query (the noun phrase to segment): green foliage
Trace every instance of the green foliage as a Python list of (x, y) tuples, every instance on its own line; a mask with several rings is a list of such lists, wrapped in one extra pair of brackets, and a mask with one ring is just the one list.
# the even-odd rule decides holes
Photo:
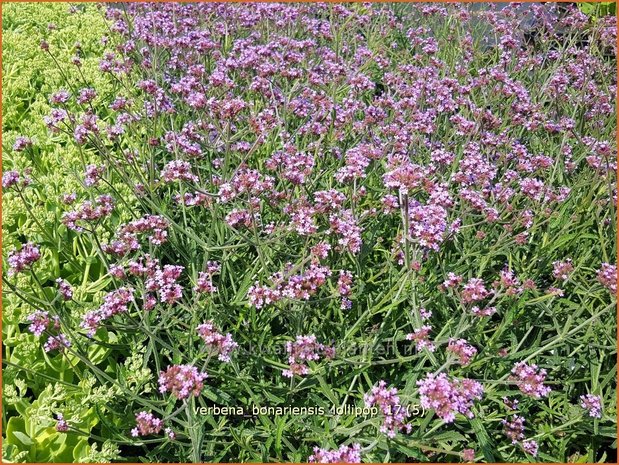
[(615, 1), (611, 2), (578, 2), (577, 4), (581, 11), (591, 17), (596, 18), (612, 15), (612, 16), (616, 16), (616, 2)]
[[(111, 92), (111, 86), (101, 75), (97, 65), (103, 48), (100, 41), (108, 28), (101, 9), (91, 4), (78, 5), (79, 14), (70, 14), (68, 3), (13, 3), (3, 5), (2, 57), (3, 170), (32, 168), (36, 173), (36, 191), (28, 200), (29, 208), (11, 191), (2, 196), (2, 222), (3, 254), (19, 242), (23, 234), (48, 244), (64, 243), (74, 248), (92, 249), (92, 245), (71, 235), (60, 222), (59, 195), (81, 189), (81, 184), (76, 174), (83, 171), (83, 156), (65, 135), (50, 136), (43, 120), (51, 108), (47, 100), (49, 94), (66, 85), (66, 79), (51, 57), (40, 50), (40, 40), (45, 37), (58, 60), (66, 64), (76, 52), (75, 44), (79, 42), (82, 52), (82, 75), (102, 92)], [(91, 389), (77, 378), (79, 360), (74, 360), (74, 367), (58, 355), (48, 356), (42, 352), (40, 342), (31, 334), (23, 331), (25, 318), (31, 311), (13, 294), (3, 293), (3, 343), (5, 350), (3, 361), (3, 427), (3, 459), (10, 462), (36, 461), (41, 462), (108, 461), (116, 456), (109, 444), (98, 450), (90, 445), (87, 434), (98, 424), (98, 412), (84, 408), (83, 402)], [(60, 275), (85, 284), (76, 291), (78, 296), (94, 291), (102, 269), (98, 258), (91, 253), (71, 263), (57, 253), (45, 256), (41, 263), (40, 278), (45, 284)], [(52, 413), (67, 412), (82, 426), (85, 436), (55, 432)], [(16, 153), (11, 148), (18, 135), (25, 135), (37, 142), (32, 154)], [(44, 236), (33, 217), (47, 230), (55, 232), (53, 238)], [(77, 73), (75, 69), (64, 69), (66, 73)], [(100, 359), (108, 354), (102, 352), (97, 355)], [(47, 30), (51, 23), (56, 29)]]

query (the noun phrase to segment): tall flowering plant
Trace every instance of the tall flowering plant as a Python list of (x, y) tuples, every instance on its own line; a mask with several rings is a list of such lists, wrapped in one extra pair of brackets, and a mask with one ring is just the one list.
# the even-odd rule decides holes
[[(82, 164), (66, 168), (81, 182), (79, 190), (62, 193), (57, 203), (64, 242), (40, 223), (39, 243), (26, 240), (6, 253), (4, 288), (31, 310), (25, 323), (47, 353), (110, 393), (100, 413), (101, 429), (93, 440), (110, 439), (124, 458), (184, 461), (275, 461), (348, 462), (393, 460), (472, 461), (567, 460), (567, 449), (552, 441), (559, 432), (576, 444), (570, 454), (584, 454), (592, 448), (589, 430), (609, 425), (615, 388), (609, 378), (600, 379), (615, 344), (592, 344), (594, 336), (612, 334), (614, 319), (616, 189), (614, 75), (616, 49), (610, 21), (592, 22), (577, 9), (545, 5), (470, 8), (466, 6), (333, 4), (133, 4), (102, 9), (109, 26), (98, 68), (114, 91), (101, 93), (82, 75), (80, 48), (70, 63), (55, 62), (67, 82), (48, 97), (53, 108), (44, 119), (50, 134), (78, 148)], [(36, 167), (14, 167), (3, 174), (3, 191), (28, 209), (37, 194)], [(83, 274), (81, 282), (59, 274), (41, 279), (40, 268), (50, 255)], [(256, 414), (253, 407), (311, 407), (319, 413), (292, 425), (289, 413)], [(79, 435), (80, 429), (62, 414), (54, 420), (58, 433)], [(8, 153), (32, 152), (36, 144), (23, 135)], [(57, 45), (43, 38), (40, 51), (53, 57)], [(244, 411), (223, 417), (212, 409), (226, 406)], [(330, 413), (352, 403), (362, 414)], [(137, 375), (123, 369), (129, 359), (140, 368)], [(588, 343), (592, 353), (585, 360), (577, 352)]]

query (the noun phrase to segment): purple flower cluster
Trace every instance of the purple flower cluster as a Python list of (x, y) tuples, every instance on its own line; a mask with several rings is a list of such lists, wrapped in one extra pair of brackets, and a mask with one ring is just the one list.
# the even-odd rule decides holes
[(557, 279), (559, 279), (563, 281), (567, 281), (574, 268), (572, 264), (572, 260), (568, 258), (564, 261), (557, 261), (553, 262), (553, 276)]
[(395, 387), (387, 388), (387, 383), (382, 379), (370, 392), (364, 395), (365, 407), (378, 407), (383, 416), (383, 423), (380, 428), (380, 432), (384, 433), (390, 438), (394, 438), (399, 431), (403, 431), (409, 434), (412, 430), (412, 425), (406, 422), (409, 416), (407, 409), (401, 403), (398, 395), (398, 391)]
[(486, 298), (490, 293), (485, 287), (483, 280), (476, 278), (471, 278), (463, 287), (461, 294), (463, 303), (468, 303), (477, 302), (482, 300)]
[(211, 275), (205, 272), (200, 272), (195, 286), (194, 291), (198, 293), (213, 293), (217, 291), (216, 287), (213, 284)]
[(213, 293), (217, 292), (217, 288), (214, 285), (212, 281), (212, 276), (217, 273), (221, 272), (221, 266), (218, 262), (209, 261), (207, 264), (207, 272), (199, 272), (195, 287), (193, 288), (194, 292), (201, 293)]
[(614, 294), (618, 293), (617, 292), (617, 270), (616, 266), (608, 263), (603, 263), (600, 269), (597, 273), (597, 278), (600, 283), (608, 289)]
[(440, 245), (443, 241), (445, 233), (447, 229), (447, 213), (446, 209), (439, 205), (417, 205), (409, 208), (410, 220), (410, 235), (417, 240), (419, 244), (432, 250), (438, 251)]
[(471, 448), (467, 448), (462, 451), (462, 456), (465, 461), (469, 462), (473, 462), (475, 459), (475, 450)]
[(90, 164), (92, 165), (86, 165), (86, 169), (84, 182), (85, 186), (90, 187), (98, 185), (100, 179), (104, 172), (104, 167)]
[(75, 210), (67, 212), (63, 214), (62, 221), (68, 228), (78, 232), (83, 232), (86, 228), (82, 222), (91, 223), (94, 225), (100, 220), (110, 215), (114, 208), (114, 199), (109, 195), (105, 194), (97, 197), (94, 202), (89, 201), (85, 201)]
[(199, 178), (191, 172), (191, 164), (188, 162), (180, 160), (174, 160), (165, 165), (161, 172), (161, 178), (165, 183), (169, 183), (181, 180), (181, 181), (198, 182)]
[(197, 327), (197, 332), (204, 341), (208, 348), (217, 354), (219, 359), (224, 362), (230, 362), (230, 353), (239, 346), (238, 344), (232, 340), (232, 336), (229, 332), (225, 336), (217, 331), (212, 321), (207, 321)]
[(360, 252), (362, 244), (361, 234), (362, 230), (358, 225), (357, 221), (354, 216), (352, 210), (343, 210), (337, 214), (333, 214), (329, 216), (330, 227), (330, 231), (334, 234), (338, 236), (338, 243), (340, 250), (349, 250), (351, 253), (356, 254)]
[(24, 136), (18, 136), (15, 141), (13, 146), (13, 150), (17, 152), (20, 152), (33, 145), (33, 142), (31, 138)]
[(537, 456), (539, 450), (539, 446), (537, 442), (537, 441), (531, 439), (527, 439), (521, 442), (521, 444), (523, 449), (526, 453), (531, 455), (533, 456)]
[(157, 418), (151, 413), (143, 411), (136, 414), (136, 427), (131, 430), (131, 435), (134, 437), (151, 435), (152, 434), (158, 434), (163, 427), (163, 420)]
[(56, 431), (61, 432), (66, 432), (69, 430), (69, 426), (67, 422), (64, 418), (63, 414), (57, 412), (56, 417), (57, 422), (55, 427)]
[(423, 326), (406, 335), (406, 339), (410, 341), (414, 341), (416, 345), (416, 350), (419, 351), (426, 349), (430, 352), (435, 352), (435, 346), (429, 337), (430, 332), (433, 328), (429, 325), (423, 325)]
[(515, 414), (511, 420), (503, 419), (501, 422), (503, 426), (503, 432), (512, 442), (513, 445), (521, 441), (525, 437), (524, 433), (525, 427), (524, 425), (525, 421), (524, 417)]
[(473, 357), (477, 354), (477, 350), (475, 347), (468, 343), (468, 341), (464, 339), (458, 339), (450, 338), (447, 348), (447, 351), (457, 356), (459, 363), (464, 366), (468, 365)]
[(286, 344), (286, 349), (288, 356), (289, 369), (283, 371), (283, 376), (291, 378), (295, 375), (305, 375), (309, 374), (309, 367), (305, 364), (309, 361), (318, 361), (322, 356), (331, 359), (335, 356), (335, 349), (318, 342), (315, 335), (309, 335), (305, 336), (297, 336), (294, 342), (288, 341)]
[(65, 280), (61, 278), (56, 278), (56, 282), (58, 286), (60, 295), (62, 296), (65, 301), (71, 300), (73, 297), (73, 290), (70, 284)]
[(59, 319), (57, 316), (50, 318), (48, 311), (37, 310), (29, 315), (27, 319), (31, 322), (28, 329), (33, 334), (38, 337), (42, 335), (44, 331), (54, 328), (55, 329), (59, 329), (60, 325)]
[(526, 286), (522, 286), (520, 280), (510, 268), (506, 265), (504, 269), (500, 273), (500, 279), (492, 284), (494, 288), (501, 288), (505, 294), (509, 296), (518, 295), (523, 292), (523, 291)]
[(185, 268), (179, 265), (165, 265), (162, 269), (158, 264), (154, 271), (148, 275), (148, 277), (145, 282), (145, 287), (148, 292), (157, 292), (159, 296), (160, 301), (167, 304), (174, 304), (182, 298), (182, 286), (176, 282)]
[(105, 295), (103, 299), (103, 303), (99, 308), (87, 312), (83, 317), (80, 326), (87, 331), (88, 337), (93, 337), (95, 333), (104, 321), (120, 313), (127, 313), (130, 303), (134, 302), (134, 289), (129, 287), (122, 287)]
[(352, 272), (345, 270), (340, 270), (339, 276), (337, 284), (337, 288), (338, 294), (342, 297), (340, 309), (351, 309), (352, 302), (348, 298), (352, 291), (353, 277)]
[(551, 388), (543, 385), (547, 373), (545, 369), (539, 369), (537, 365), (534, 364), (530, 365), (525, 362), (519, 362), (514, 365), (509, 379), (517, 385), (521, 392), (528, 396), (538, 399), (538, 398), (547, 396), (550, 392)]
[(163, 217), (158, 215), (146, 215), (119, 228), (116, 239), (103, 247), (106, 253), (123, 256), (133, 251), (139, 250), (141, 246), (138, 239), (138, 235), (145, 234), (152, 245), (161, 245), (167, 241), (168, 234), (167, 229), (169, 226), (169, 221)]
[[(233, 306), (247, 302), (253, 308), (234, 317), (236, 331), (253, 329), (259, 320), (266, 338), (287, 340), (284, 375), (295, 389), (312, 389), (312, 380), (293, 380), (310, 372), (310, 364), (335, 357), (335, 350), (304, 331), (355, 340), (395, 341), (405, 327), (413, 331), (405, 336), (422, 354), (413, 355), (420, 403), (445, 423), (454, 423), (458, 414), (470, 419), (485, 390), (480, 382), (441, 371), (465, 372), (483, 356), (508, 355), (504, 340), (477, 355), (484, 336), (503, 324), (509, 306), (566, 294), (565, 303), (575, 287), (568, 284), (581, 260), (557, 254), (551, 270), (542, 270), (540, 257), (525, 258), (539, 240), (578, 199), (588, 198), (602, 214), (600, 228), (609, 229), (615, 195), (615, 144), (607, 129), (614, 114), (613, 60), (600, 56), (616, 50), (614, 23), (603, 17), (592, 21), (576, 8), (547, 5), (470, 8), (460, 5), (415, 5), (402, 11), (369, 5), (323, 4), (137, 3), (105, 11), (112, 36), (104, 38), (99, 69), (111, 87), (95, 89), (83, 76), (86, 52), (76, 43), (72, 69), (81, 77), (50, 95), (51, 110), (43, 120), (52, 134), (71, 139), (83, 155), (82, 191), (64, 194), (62, 224), (79, 235), (80, 250), (91, 245), (107, 267), (110, 284), (100, 306), (85, 312), (80, 326), (91, 339), (99, 328), (113, 326), (116, 314), (159, 334), (153, 341), (172, 341), (194, 326), (202, 349), (160, 354), (175, 359), (159, 375), (159, 391), (183, 400), (201, 394), (207, 374), (197, 368), (214, 356), (227, 363), (239, 345), (215, 323)], [(391, 438), (414, 429), (395, 389), (382, 380), (364, 396), (365, 405), (381, 410), (382, 432)], [(535, 400), (549, 395), (545, 370), (524, 362), (515, 363), (508, 381)], [(45, 351), (71, 347), (57, 320), (40, 309), (29, 316), (31, 333), (48, 335)], [(348, 440), (337, 450), (315, 448), (310, 463), (361, 462), (361, 446)], [(331, 379), (355, 370), (379, 380), (394, 369), (370, 359), (366, 367), (353, 367), (350, 360), (323, 364)], [(538, 443), (524, 436), (524, 413), (502, 421), (503, 434), (530, 455), (538, 454)], [(38, 247), (30, 243), (8, 254), (9, 276), (28, 270), (41, 256)], [(30, 207), (30, 170), (4, 172), (2, 185)], [(142, 410), (130, 435), (136, 437), (162, 433), (164, 421)], [(70, 282), (58, 277), (55, 305), (77, 311)], [(613, 294), (617, 290), (616, 265), (602, 263), (596, 279)], [(601, 398), (588, 394), (579, 403), (593, 417), (601, 417)], [(530, 43), (521, 26), (533, 19), (540, 43)], [(455, 257), (489, 255), (477, 270)], [(581, 174), (597, 183), (590, 196), (581, 197)], [(51, 24), (40, 47), (49, 54), (55, 50)], [(474, 33), (482, 23), (489, 39), (482, 50)], [(25, 151), (33, 141), (20, 135), (12, 150)], [(473, 462), (476, 451), (459, 442), (462, 458)], [(513, 321), (514, 327), (536, 320), (530, 313)], [(413, 296), (412, 312), (399, 303)], [(195, 440), (182, 434), (179, 449)], [(240, 368), (248, 377), (257, 363)], [(515, 412), (518, 402), (509, 399), (505, 404)], [(34, 152), (17, 156), (16, 166)], [(441, 334), (453, 335), (445, 345)], [(226, 386), (230, 376), (216, 380)]]
[(313, 454), (309, 456), (308, 461), (310, 463), (361, 463), (361, 447), (359, 443), (355, 443), (350, 446), (343, 445), (339, 447), (339, 449), (334, 450), (322, 449), (318, 447), (314, 447)]
[(307, 300), (318, 291), (332, 273), (328, 267), (316, 264), (312, 264), (305, 272), (291, 276), (286, 280), (281, 273), (273, 275), (270, 279), (275, 285), (273, 288), (259, 285), (259, 282), (250, 287), (247, 294), (249, 298), (250, 303), (258, 309), (262, 307), (279, 301), (283, 299)]
[(22, 188), (27, 186), (31, 184), (32, 182), (31, 178), (25, 174), (21, 175), (18, 171), (10, 170), (4, 172), (2, 176), (2, 185), (3, 189), (10, 189), (14, 187)]
[[(37, 310), (31, 314), (27, 318), (30, 323), (28, 330), (36, 336), (39, 337), (46, 331), (60, 331), (60, 319), (57, 315), (50, 318), (48, 311)], [(56, 334), (50, 334), (43, 346), (45, 352), (50, 352), (54, 350), (63, 351), (67, 348), (71, 347), (71, 343), (65, 335), (59, 332)]]
[(62, 352), (66, 348), (71, 347), (71, 343), (65, 335), (61, 333), (55, 335), (51, 335), (44, 344), (44, 348), (45, 352), (49, 352), (55, 350)]
[(587, 410), (590, 416), (596, 418), (602, 418), (602, 413), (601, 398), (602, 397), (590, 394), (580, 395), (580, 405), (583, 409)]
[(529, 439), (525, 439), (525, 425), (524, 427), (525, 418), (519, 415), (514, 415), (510, 420), (504, 419), (500, 422), (503, 426), (503, 433), (511, 440), (512, 444), (520, 444), (523, 450), (530, 455), (536, 456), (538, 452), (538, 444), (535, 440)]
[(203, 381), (208, 377), (206, 373), (200, 373), (195, 366), (187, 365), (171, 365), (165, 371), (161, 371), (159, 375), (159, 392), (164, 393), (168, 392), (178, 399), (185, 399), (192, 395), (199, 396), (204, 386)]
[(28, 243), (24, 244), (19, 251), (12, 251), (8, 253), (7, 261), (9, 266), (8, 273), (9, 276), (13, 276), (29, 268), (42, 257), (38, 246), (29, 241)]
[(482, 317), (488, 317), (493, 315), (497, 312), (496, 308), (491, 306), (491, 307), (480, 308), (479, 306), (473, 306), (472, 308), (471, 306), (471, 311), (475, 316)]
[(437, 415), (447, 423), (454, 422), (456, 413), (460, 413), (469, 418), (474, 417), (471, 409), (474, 400), (478, 400), (482, 398), (483, 392), (483, 387), (479, 382), (468, 379), (449, 379), (445, 373), (441, 373), (437, 376), (432, 373), (428, 373), (425, 379), (418, 381), (420, 399), (422, 407), (426, 409), (434, 409)]

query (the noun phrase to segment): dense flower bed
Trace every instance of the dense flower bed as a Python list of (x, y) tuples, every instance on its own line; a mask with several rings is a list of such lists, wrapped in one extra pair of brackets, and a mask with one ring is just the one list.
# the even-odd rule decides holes
[[(99, 39), (104, 50), (87, 52), (78, 44), (67, 61), (55, 59), (60, 45), (43, 34), (39, 53), (52, 59), (64, 80), (49, 93), (50, 110), (43, 118), (51, 140), (62, 140), (80, 156), (59, 170), (75, 184), (52, 199), (58, 229), (41, 220), (34, 208), (46, 188), (38, 176), (39, 141), (25, 130), (4, 153), (3, 192), (7, 205), (23, 207), (31, 227), (19, 233), (19, 220), (4, 252), (3, 285), (8, 304), (28, 310), (15, 330), (39, 341), (39, 354), (53, 372), (43, 375), (87, 394), (78, 407), (39, 390), (30, 393), (46, 406), (37, 430), (23, 432), (25, 390), (41, 375), (12, 362), (8, 377), (22, 392), (10, 391), (9, 458), (23, 450), (32, 462), (46, 441), (73, 441), (69, 452), (87, 447), (96, 460), (377, 462), (382, 461), (527, 461), (610, 460), (616, 420), (616, 274), (615, 17), (593, 19), (570, 7), (513, 4), (502, 9), (426, 4), (138, 4), (100, 9), (110, 29)], [(82, 72), (84, 60), (97, 59), (102, 87)], [(231, 415), (213, 413), (213, 407), (243, 409)]]

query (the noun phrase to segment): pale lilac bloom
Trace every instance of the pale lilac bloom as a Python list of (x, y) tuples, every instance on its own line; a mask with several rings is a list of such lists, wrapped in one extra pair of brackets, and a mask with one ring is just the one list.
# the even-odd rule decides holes
[(568, 279), (574, 268), (572, 264), (572, 260), (568, 258), (564, 261), (557, 261), (553, 262), (553, 275), (556, 279), (560, 279), (564, 281), (568, 280)]
[(238, 347), (238, 344), (232, 340), (232, 335), (228, 333), (224, 335), (216, 330), (212, 321), (207, 321), (197, 327), (197, 332), (204, 341), (207, 346), (215, 353), (217, 354), (220, 361), (226, 362), (230, 362), (231, 358), (230, 357), (231, 352)]
[(334, 450), (322, 449), (318, 447), (314, 447), (312, 455), (308, 458), (308, 463), (361, 463), (361, 447), (359, 443), (355, 443), (350, 446), (343, 445), (338, 449)]
[(13, 276), (29, 268), (42, 257), (38, 246), (31, 242), (28, 243), (24, 244), (19, 251), (15, 250), (8, 253), (7, 261), (9, 266), (8, 273), (9, 276)]
[(25, 148), (32, 146), (33, 142), (30, 138), (23, 136), (18, 136), (15, 141), (13, 148), (14, 151), (19, 152), (25, 150)]
[(525, 362), (519, 362), (514, 365), (509, 378), (511, 382), (515, 382), (522, 393), (537, 399), (546, 396), (550, 393), (551, 388), (543, 385), (547, 373), (545, 369), (541, 369), (535, 364), (529, 365)]
[(64, 418), (63, 414), (57, 412), (56, 416), (57, 422), (55, 427), (56, 431), (61, 432), (65, 432), (69, 430), (69, 426), (67, 422)]
[(538, 443), (534, 440), (531, 439), (527, 439), (522, 442), (522, 446), (524, 451), (529, 454), (535, 456), (537, 456), (539, 447), (538, 448)]
[(608, 289), (614, 294), (618, 293), (617, 292), (617, 270), (616, 266), (608, 263), (603, 263), (600, 269), (597, 273), (597, 278), (600, 283)]
[(474, 417), (471, 409), (474, 400), (478, 400), (482, 398), (483, 392), (483, 387), (479, 382), (468, 379), (455, 379), (450, 380), (444, 372), (437, 375), (428, 372), (425, 379), (417, 381), (422, 408), (435, 410), (437, 416), (447, 423), (454, 422), (456, 413), (460, 413), (469, 418)]
[(58, 350), (62, 352), (67, 348), (71, 347), (71, 343), (64, 334), (60, 333), (60, 334), (54, 336), (50, 336), (44, 345), (44, 351), (49, 352), (53, 350)]
[(410, 333), (405, 336), (407, 340), (415, 342), (417, 351), (422, 351), (420, 350), (426, 349), (430, 352), (435, 352), (435, 347), (434, 343), (430, 340), (429, 335), (432, 327), (428, 325), (423, 325), (421, 328), (415, 329), (413, 333)]
[(163, 422), (161, 419), (157, 418), (151, 413), (143, 411), (136, 414), (136, 427), (131, 430), (132, 437), (145, 436), (152, 434), (158, 434), (161, 430), (163, 426)]
[(602, 418), (602, 411), (601, 398), (602, 397), (590, 394), (580, 395), (580, 406), (584, 409), (588, 411), (589, 416), (596, 418)]
[(71, 300), (73, 297), (73, 290), (70, 284), (65, 280), (61, 278), (57, 278), (55, 282), (58, 284), (59, 292), (65, 301)]
[(171, 365), (165, 371), (161, 371), (159, 377), (159, 390), (162, 394), (168, 392), (178, 399), (187, 399), (190, 395), (199, 396), (204, 386), (203, 381), (209, 376), (205, 373), (198, 372), (196, 367), (189, 365)]
[(525, 420), (522, 416), (514, 415), (511, 420), (503, 419), (501, 422), (503, 426), (503, 431), (506, 436), (512, 441), (512, 444), (516, 444), (524, 438), (524, 432), (525, 428), (524, 426)]
[(398, 391), (395, 387), (387, 388), (387, 383), (382, 379), (378, 384), (372, 388), (371, 392), (364, 395), (364, 400), (366, 407), (378, 407), (383, 415), (383, 424), (380, 428), (380, 432), (384, 433), (390, 438), (394, 438), (399, 430), (408, 433), (412, 432), (412, 425), (406, 423), (409, 415), (408, 411), (401, 403), (398, 395)]
[(460, 364), (464, 366), (468, 365), (473, 357), (477, 354), (477, 349), (466, 341), (465, 339), (458, 339), (450, 338), (447, 348), (447, 351), (452, 353), (457, 356)]
[(288, 377), (292, 377), (295, 375), (305, 375), (309, 374), (309, 368), (305, 363), (309, 361), (318, 361), (323, 355), (327, 358), (333, 358), (334, 354), (334, 348), (327, 347), (323, 344), (318, 342), (315, 335), (309, 335), (305, 336), (297, 336), (294, 342), (288, 341), (286, 344), (286, 349), (288, 356), (289, 369), (283, 371), (283, 376)]

